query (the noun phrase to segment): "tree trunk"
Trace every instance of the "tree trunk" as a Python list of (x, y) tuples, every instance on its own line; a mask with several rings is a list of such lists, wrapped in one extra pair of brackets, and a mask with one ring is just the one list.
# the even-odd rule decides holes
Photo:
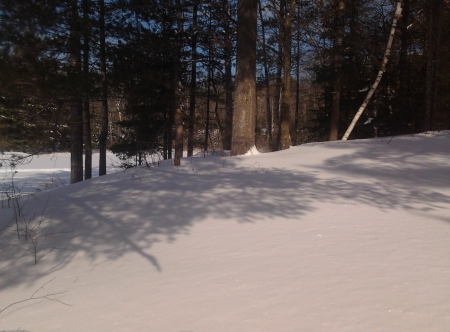
[(208, 141), (210, 122), (210, 113), (211, 91), (211, 77), (212, 57), (211, 53), (212, 51), (212, 47), (211, 42), (209, 46), (208, 61), (208, 67), (207, 86), (208, 84), (207, 90), (206, 107), (205, 126), (204, 147), (204, 152), (207, 152), (208, 148)]
[(255, 125), (256, 103), (256, 51), (257, 29), (257, 0), (238, 0), (237, 53), (236, 83), (234, 103), (232, 144), (231, 155), (235, 156), (244, 154), (250, 150), (255, 144)]
[(428, 131), (433, 129), (433, 121), (436, 104), (436, 100), (438, 83), (438, 58), (440, 43), (441, 29), (442, 25), (441, 22), (442, 12), (444, 4), (443, 0), (429, 0), (427, 8), (428, 13), (427, 16), (428, 23), (427, 40), (427, 48), (426, 53), (427, 57), (426, 70), (425, 93), (425, 121), (424, 130)]
[(225, 134), (223, 138), (223, 150), (231, 150), (232, 135), (233, 113), (233, 99), (232, 68), (232, 52), (231, 31), (228, 12), (229, 12), (228, 0), (223, 0), (224, 13), (223, 17), (225, 28), (225, 44), (224, 48), (225, 72), (225, 83), (224, 81), (225, 87)]
[(401, 16), (402, 8), (402, 0), (397, 2), (397, 3), (395, 12), (393, 18), (391, 30), (382, 64), (376, 79), (364, 101), (359, 109), (355, 115), (350, 125), (344, 135), (342, 140), (347, 140), (362, 113), (366, 107), (379, 84), (384, 73), (386, 69), (386, 67), (390, 54), (390, 52), (393, 41), (395, 35), (398, 18), (402, 17)]
[(408, 78), (407, 54), (409, 45), (409, 36), (408, 29), (410, 9), (410, 0), (404, 0), (404, 4), (400, 21), (401, 25), (400, 40), (400, 47), (398, 63), (399, 73), (399, 89), (397, 99), (397, 126), (400, 134), (405, 134), (409, 132), (406, 116), (409, 107), (408, 92), (409, 79)]
[[(296, 44), (297, 42), (296, 66), (296, 99), (295, 108), (294, 125), (294, 129), (292, 135), (292, 144), (296, 147), (299, 143), (298, 126), (299, 122), (300, 90), (300, 56), (301, 48), (300, 30), (298, 30), (297, 33)], [(300, 21), (300, 6), (298, 6), (297, 15), (297, 20)]]
[(180, 0), (176, 0), (177, 18), (177, 26), (176, 43), (174, 53), (174, 105), (173, 110), (174, 114), (175, 134), (175, 147), (174, 166), (181, 166), (181, 160), (183, 153), (183, 117), (181, 107), (181, 93), (180, 89), (181, 79), (181, 48), (182, 40), (181, 33), (183, 28), (181, 7)]
[(173, 158), (173, 126), (174, 122), (173, 117), (174, 117), (174, 113), (172, 109), (170, 109), (167, 113), (167, 119), (166, 136), (167, 140), (166, 144), (167, 152), (167, 159), (169, 159), (169, 160)]
[[(208, 143), (210, 123), (210, 112), (211, 92), (212, 72), (213, 50), (213, 42), (209, 40), (208, 49), (208, 54), (207, 77), (207, 95), (206, 102), (205, 125), (205, 129), (204, 144), (203, 149), (206, 154), (208, 147)], [(210, 10), (209, 15), (208, 34), (212, 34), (212, 13)]]
[(265, 95), (266, 109), (266, 115), (268, 135), (268, 142), (272, 145), (273, 135), (273, 130), (272, 110), (270, 102), (270, 86), (269, 73), (267, 57), (266, 43), (265, 32), (265, 27), (263, 18), (261, 0), (259, 0), (258, 3), (259, 12), (261, 24), (262, 40), (263, 63), (264, 71), (265, 91), (266, 97)]
[(196, 96), (197, 74), (197, 28), (198, 30), (197, 22), (197, 18), (198, 4), (194, 2), (193, 11), (193, 20), (192, 24), (193, 28), (193, 33), (191, 43), (191, 58), (192, 62), (191, 69), (191, 78), (190, 99), (189, 118), (188, 141), (188, 151), (187, 156), (189, 157), (193, 156), (194, 144), (195, 113), (196, 105)]
[[(225, 126), (224, 121), (221, 121), (219, 113), (219, 102), (220, 100), (218, 91), (215, 83), (213, 78), (212, 83), (212, 87), (214, 91), (215, 101), (214, 111), (215, 117), (222, 139), (222, 148), (225, 149), (224, 146), (224, 138), (226, 135), (225, 130)], [(211, 138), (210, 139), (210, 143), (212, 143)]]
[(163, 137), (163, 158), (164, 160), (171, 159), (168, 157), (169, 145), (169, 130), (168, 130), (170, 122), (170, 114), (169, 116), (167, 110), (165, 110), (164, 113), (164, 124), (165, 122)]
[(280, 113), (282, 86), (282, 80), (283, 48), (281, 43), (282, 37), (282, 30), (280, 27), (279, 34), (279, 39), (280, 41), (278, 45), (277, 64), (277, 69), (275, 83), (275, 93), (273, 109), (273, 132), (271, 146), (272, 151), (278, 151), (280, 148), (280, 142), (281, 138), (280, 133)]
[[(292, 26), (293, 16), (295, 12), (295, 0), (291, 0), (288, 8), (285, 10), (286, 16), (281, 24), (283, 37), (281, 41), (283, 49), (283, 72), (282, 87), (283, 87), (280, 118), (280, 150), (288, 149), (291, 145), (290, 132), (290, 121), (291, 99), (291, 55), (292, 33)], [(282, 0), (280, 6), (286, 5), (286, 1)]]
[(89, 10), (90, 4), (90, 0), (83, 0), (83, 19), (84, 23), (83, 50), (83, 77), (84, 81), (83, 108), (83, 124), (84, 140), (85, 162), (85, 179), (92, 179), (92, 149), (91, 132), (90, 109), (90, 105), (89, 101), (90, 97), (89, 71), (90, 35)]
[(105, 30), (105, 11), (104, 0), (98, 0), (99, 10), (99, 28), (100, 50), (101, 81), (101, 131), (99, 137), (99, 176), (106, 175), (106, 153), (109, 121), (108, 98), (107, 74), (106, 69), (106, 63)]
[(77, 0), (70, 0), (69, 4), (70, 8), (70, 36), (69, 43), (71, 63), (70, 74), (70, 78), (72, 86), (71, 117), (71, 183), (83, 181), (83, 122), (82, 101), (80, 93), (81, 61), (80, 23), (79, 25), (78, 7)]
[(329, 141), (336, 141), (338, 137), (339, 118), (341, 98), (342, 84), (342, 68), (343, 48), (344, 26), (344, 18), (345, 0), (339, 0), (337, 15), (336, 46), (336, 52), (334, 58), (334, 81), (332, 95), (332, 105), (330, 119), (330, 130)]

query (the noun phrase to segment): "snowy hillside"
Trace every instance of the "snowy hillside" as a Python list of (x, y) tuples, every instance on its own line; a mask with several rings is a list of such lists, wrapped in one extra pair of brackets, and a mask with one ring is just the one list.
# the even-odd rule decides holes
[[(37, 256), (46, 254), (35, 266), (30, 239), (20, 239), (4, 231), (0, 236), (0, 310), (22, 300), (0, 313), (0, 330), (26, 330), (31, 332), (128, 331), (221, 332), (278, 331), (449, 331), (450, 324), (450, 131), (437, 133), (367, 140), (308, 144), (279, 152), (240, 157), (183, 158), (179, 169), (165, 163), (158, 168), (133, 169), (39, 193), (26, 201), (22, 217), (38, 234)], [(4, 227), (14, 216), (12, 208), (1, 208), (0, 222)]]

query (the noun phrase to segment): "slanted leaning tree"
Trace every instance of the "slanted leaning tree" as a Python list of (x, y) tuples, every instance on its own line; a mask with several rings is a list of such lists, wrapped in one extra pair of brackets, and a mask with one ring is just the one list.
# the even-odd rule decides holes
[(342, 140), (347, 140), (359, 118), (370, 101), (381, 80), (383, 74), (386, 70), (386, 66), (389, 58), (394, 37), (396, 31), (397, 23), (398, 19), (401, 17), (403, 0), (399, 0), (397, 3), (395, 12), (393, 17), (391, 29), (389, 38), (387, 44), (385, 54), (382, 62), (381, 67), (375, 80), (364, 101), (355, 115), (350, 125), (344, 135)]

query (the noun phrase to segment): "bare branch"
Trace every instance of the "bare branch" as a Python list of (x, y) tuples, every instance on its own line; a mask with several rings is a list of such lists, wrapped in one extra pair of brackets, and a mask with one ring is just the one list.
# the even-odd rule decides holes
[(56, 277), (45, 283), (34, 292), (32, 294), (29, 298), (22, 300), (14, 302), (5, 307), (1, 309), (0, 308), (0, 313), (4, 312), (4, 311), (13, 306), (22, 303), (33, 300), (46, 299), (46, 300), (58, 302), (64, 305), (69, 306), (73, 306), (70, 304), (66, 303), (54, 298), (51, 297), (53, 296), (60, 295), (66, 293), (67, 293), (67, 291), (63, 291), (51, 293), (47, 293), (46, 295), (39, 296), (35, 296), (40, 290), (44, 289), (44, 287), (55, 279)]

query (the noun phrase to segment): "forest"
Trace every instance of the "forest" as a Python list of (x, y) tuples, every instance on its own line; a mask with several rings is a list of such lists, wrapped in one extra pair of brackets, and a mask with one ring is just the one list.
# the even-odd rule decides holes
[[(148, 157), (157, 154), (179, 166), (182, 155), (192, 156), (196, 151), (231, 150), (232, 155), (241, 154), (253, 145), (261, 152), (275, 151), (310, 142), (341, 139), (369, 92), (374, 92), (349, 138), (356, 139), (450, 129), (450, 4), (449, 0), (258, 0), (0, 0), (0, 151), (42, 152), (71, 151), (71, 183), (92, 177), (92, 150), (100, 150), (100, 176), (106, 173), (106, 149), (112, 150), (131, 166), (146, 163)], [(378, 74), (381, 79), (376, 90), (372, 89)], [(385, 46), (392, 35), (392, 46)], [(395, 14), (400, 5), (401, 15)]]

